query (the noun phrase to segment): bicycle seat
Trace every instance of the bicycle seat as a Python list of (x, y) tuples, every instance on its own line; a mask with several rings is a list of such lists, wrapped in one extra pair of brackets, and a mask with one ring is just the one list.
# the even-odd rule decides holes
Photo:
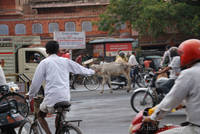
[(68, 101), (61, 101), (63, 102), (59, 102), (54, 105), (54, 108), (57, 109), (61, 108), (62, 109), (68, 109), (71, 105), (72, 104)]

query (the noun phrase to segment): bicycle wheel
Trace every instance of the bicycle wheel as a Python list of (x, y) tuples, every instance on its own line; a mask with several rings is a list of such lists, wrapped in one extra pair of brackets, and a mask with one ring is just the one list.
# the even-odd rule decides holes
[(152, 96), (148, 91), (140, 90), (141, 91), (134, 92), (134, 93), (131, 97), (131, 98), (130, 102), (133, 110), (138, 113), (139, 111), (144, 110), (144, 109), (149, 107), (153, 107), (155, 104), (154, 100)]
[(76, 74), (73, 79), (74, 83), (73, 81), (73, 86), (75, 89), (79, 89), (82, 88), (83, 84), (83, 82), (84, 76), (82, 75), (78, 75)]
[(32, 122), (28, 120), (22, 124), (19, 129), (18, 134), (43, 134), (43, 132), (40, 125), (39, 126), (38, 122), (30, 123)]
[(82, 133), (79, 127), (76, 126), (72, 124), (68, 123), (62, 127), (60, 134), (82, 134)]
[(12, 92), (12, 93), (5, 94), (5, 95), (0, 98), (0, 104), (3, 104), (8, 102), (9, 100), (13, 99), (17, 101), (18, 106), (18, 110), (21, 115), (25, 117), (27, 117), (29, 113), (29, 107), (28, 103), (24, 97), (24, 96), (21, 95), (17, 93)]
[(91, 75), (93, 76), (89, 76), (85, 77), (84, 82), (84, 84), (85, 88), (86, 88), (91, 91), (93, 90), (97, 90), (98, 89), (100, 85), (100, 81), (98, 77), (95, 75)]

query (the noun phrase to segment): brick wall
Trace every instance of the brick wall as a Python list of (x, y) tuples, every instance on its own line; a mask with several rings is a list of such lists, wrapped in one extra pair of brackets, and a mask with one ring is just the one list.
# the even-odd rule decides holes
[(15, 9), (16, 7), (16, 0), (0, 0), (0, 9)]
[[(58, 23), (59, 25), (59, 30), (61, 31), (65, 31), (65, 23), (68, 22), (75, 22), (76, 27), (76, 31), (78, 32), (82, 31), (82, 22), (85, 21), (91, 21), (92, 23), (98, 21), (99, 19), (98, 15), (103, 12), (106, 7), (105, 6), (101, 7), (95, 6), (97, 7), (85, 7), (75, 8), (75, 12), (71, 13), (64, 13), (65, 10), (61, 8), (58, 13), (57, 10), (50, 9), (49, 9), (50, 12), (51, 10), (57, 12), (55, 13), (51, 13), (47, 12), (48, 10), (42, 10), (44, 11), (34, 15), (29, 15), (27, 14), (23, 16), (15, 16), (0, 17), (0, 24), (7, 24), (9, 28), (9, 35), (14, 36), (15, 34), (15, 25), (18, 24), (24, 24), (26, 27), (26, 34), (24, 35), (39, 35), (43, 38), (49, 39), (53, 37), (53, 34), (48, 32), (48, 24), (54, 22)], [(89, 38), (108, 36), (107, 32), (99, 31), (97, 26), (93, 24), (92, 29), (92, 31), (88, 32), (86, 32), (86, 36)], [(33, 23), (38, 23), (42, 24), (43, 28), (43, 33), (41, 34), (32, 34), (32, 24), (35, 24)], [(128, 28), (120, 32), (127, 32), (131, 33), (130, 27), (126, 27)]]

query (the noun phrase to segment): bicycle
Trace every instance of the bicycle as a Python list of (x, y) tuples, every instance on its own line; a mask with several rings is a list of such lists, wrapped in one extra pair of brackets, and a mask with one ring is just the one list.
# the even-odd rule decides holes
[(146, 87), (147, 86), (144, 79), (145, 74), (144, 70), (142, 66), (135, 66), (131, 68), (132, 71), (136, 71), (134, 73), (133, 79), (132, 77), (132, 82), (135, 86), (136, 83), (138, 87)]
[[(70, 107), (71, 105), (68, 101), (64, 101), (55, 104), (54, 107), (56, 111), (56, 115), (58, 115), (58, 126), (56, 128), (55, 134), (82, 134), (82, 133), (79, 127), (80, 123), (83, 120), (75, 120), (65, 121), (65, 117), (64, 113), (70, 111)], [(43, 134), (42, 128), (41, 127), (37, 118), (37, 114), (34, 114), (34, 118), (32, 122), (30, 119), (25, 120), (27, 121), (21, 125), (19, 130), (18, 134)], [(42, 99), (44, 98), (36, 97), (38, 98), (34, 98), (34, 102), (38, 102), (37, 101), (41, 102), (41, 98)], [(77, 122), (78, 123), (78, 127), (71, 123), (73, 122)]]
[(90, 91), (97, 90), (100, 86), (100, 78), (96, 75), (85, 75), (75, 74), (71, 74), (70, 87), (76, 89), (76, 88), (80, 88), (80, 86), (84, 85), (84, 87)]
[(12, 90), (9, 88), (13, 88), (6, 85), (4, 85), (0, 87), (0, 104), (4, 104), (9, 102), (9, 100), (16, 100), (17, 102), (19, 112), (23, 117), (27, 117), (29, 113), (29, 108), (28, 103), (24, 97), (24, 96), (13, 91), (12, 93)]

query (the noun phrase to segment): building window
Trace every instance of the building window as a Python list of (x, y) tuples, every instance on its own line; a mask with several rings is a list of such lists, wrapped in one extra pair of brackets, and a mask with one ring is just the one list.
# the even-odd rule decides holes
[(49, 31), (49, 33), (53, 33), (54, 32), (59, 31), (59, 27), (58, 23), (49, 23), (48, 27)]
[(76, 31), (76, 27), (74, 22), (66, 22), (65, 25), (65, 31)]
[(4, 24), (0, 24), (0, 35), (8, 35), (9, 34), (8, 25)]
[(35, 34), (39, 34), (43, 33), (42, 26), (42, 24), (38, 23), (34, 24), (32, 26), (32, 33)]
[(92, 31), (92, 23), (89, 21), (83, 21), (82, 24), (82, 31), (89, 32), (87, 31)]
[(26, 28), (24, 24), (16, 24), (15, 27), (15, 34), (26, 34)]

